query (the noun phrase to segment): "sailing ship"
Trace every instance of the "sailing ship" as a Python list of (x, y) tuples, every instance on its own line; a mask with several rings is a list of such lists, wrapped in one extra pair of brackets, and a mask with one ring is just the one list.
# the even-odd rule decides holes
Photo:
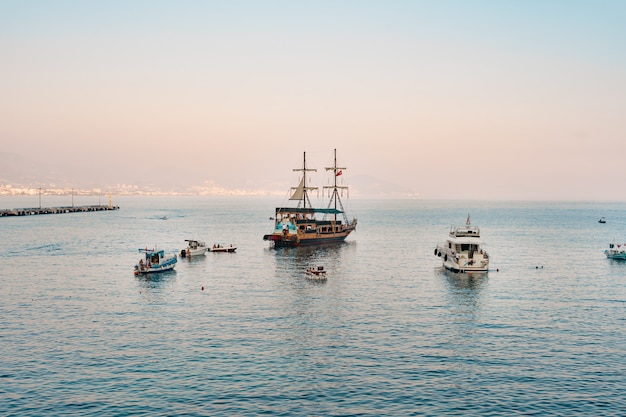
[(318, 187), (307, 187), (307, 173), (318, 171), (307, 167), (306, 162), (306, 151), (304, 154), (302, 167), (292, 171), (301, 172), (302, 176), (297, 187), (292, 187), (293, 193), (289, 200), (298, 202), (296, 207), (277, 207), (274, 219), (274, 229), (272, 233), (264, 235), (263, 239), (269, 241), (275, 248), (301, 246), (343, 242), (350, 233), (355, 230), (357, 223), (356, 217), (349, 220), (345, 212), (340, 196), (340, 192), (349, 188), (338, 184), (337, 179), (347, 168), (337, 166), (336, 149), (334, 149), (334, 163), (332, 167), (325, 167), (326, 171), (331, 171), (333, 175), (333, 185), (326, 186), (322, 189), (329, 191), (330, 200), (327, 208), (316, 208), (312, 206), (309, 196), (310, 191), (318, 190)]

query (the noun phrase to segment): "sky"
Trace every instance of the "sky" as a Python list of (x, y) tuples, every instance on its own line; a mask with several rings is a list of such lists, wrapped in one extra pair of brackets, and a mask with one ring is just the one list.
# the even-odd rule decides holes
[[(0, 179), (11, 180), (8, 167), (51, 172), (76, 187), (131, 184), (186, 188), (194, 185), (249, 192), (285, 192), (299, 181), (293, 169), (301, 166), (304, 151), (310, 166), (321, 168), (331, 165), (334, 148), (353, 196), (385, 198), (532, 200), (626, 200), (623, 184), (626, 129), (626, 2), (604, 0), (416, 1), (22, 1), (0, 0)], [(322, 185), (328, 180), (320, 169), (313, 178)]]

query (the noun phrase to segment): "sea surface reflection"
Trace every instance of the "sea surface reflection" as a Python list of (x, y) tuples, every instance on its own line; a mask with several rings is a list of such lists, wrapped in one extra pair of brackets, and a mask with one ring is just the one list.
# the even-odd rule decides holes
[[(623, 384), (626, 310), (625, 263), (609, 262), (601, 252), (615, 235), (626, 229), (626, 204), (578, 204), (406, 201), (359, 201), (359, 227), (344, 244), (320, 247), (270, 249), (262, 237), (272, 225), (267, 220), (273, 213), (273, 201), (236, 199), (130, 197), (119, 201), (120, 211), (1, 219), (0, 253), (5, 254), (0, 272), (0, 397), (0, 414), (21, 416), (42, 415), (319, 415), (543, 415), (619, 415), (626, 406)], [(432, 249), (446, 237), (451, 223), (465, 220), (468, 210), (480, 228), (495, 269), (485, 274), (456, 274), (443, 270)], [(179, 254), (188, 238), (238, 244), (237, 252), (180, 259), (174, 272), (134, 277), (137, 249), (151, 244)], [(328, 280), (319, 283), (306, 278), (306, 268), (324, 265)], [(598, 227), (598, 211), (611, 209), (611, 222)]]

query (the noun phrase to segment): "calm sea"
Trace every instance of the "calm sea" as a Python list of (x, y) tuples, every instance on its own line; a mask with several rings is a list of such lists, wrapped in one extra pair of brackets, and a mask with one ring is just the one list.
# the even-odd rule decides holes
[[(271, 231), (274, 200), (261, 198), (115, 197), (120, 211), (0, 218), (0, 415), (193, 416), (352, 416), (469, 415), (610, 416), (626, 415), (626, 262), (608, 261), (602, 253), (611, 241), (626, 242), (626, 203), (540, 203), (408, 201), (349, 201), (360, 222), (356, 232), (342, 245), (324, 248), (271, 250), (261, 236)], [(464, 223), (469, 212), (481, 231), (491, 257), (491, 271), (483, 277), (443, 273), (433, 248), (444, 241), (451, 225)], [(185, 247), (185, 238), (239, 245), (236, 254), (212, 254), (193, 260), (180, 259), (175, 272), (149, 278), (133, 276), (132, 268), (140, 257), (136, 249), (156, 246), (174, 252)], [(306, 280), (305, 268), (323, 264), (329, 273), (325, 283)], [(2, 197), (2, 207), (39, 206), (33, 199)]]

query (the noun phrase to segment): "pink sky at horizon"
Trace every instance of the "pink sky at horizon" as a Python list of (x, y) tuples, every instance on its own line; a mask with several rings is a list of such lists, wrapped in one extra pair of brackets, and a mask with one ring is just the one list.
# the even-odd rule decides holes
[(354, 181), (360, 195), (399, 195), (449, 199), (590, 200), (626, 200), (618, 179), (626, 144), (626, 32), (626, 3), (615, 1), (499, 2), (495, 1), (391, 2), (246, 2), (59, 2), (0, 2), (0, 131), (1, 151), (61, 167), (79, 184), (85, 180), (106, 184), (154, 181), (170, 184), (213, 183), (223, 188), (276, 190), (291, 187), (304, 150), (319, 170), (330, 163), (336, 147), (340, 164), (347, 165), (346, 182)]

